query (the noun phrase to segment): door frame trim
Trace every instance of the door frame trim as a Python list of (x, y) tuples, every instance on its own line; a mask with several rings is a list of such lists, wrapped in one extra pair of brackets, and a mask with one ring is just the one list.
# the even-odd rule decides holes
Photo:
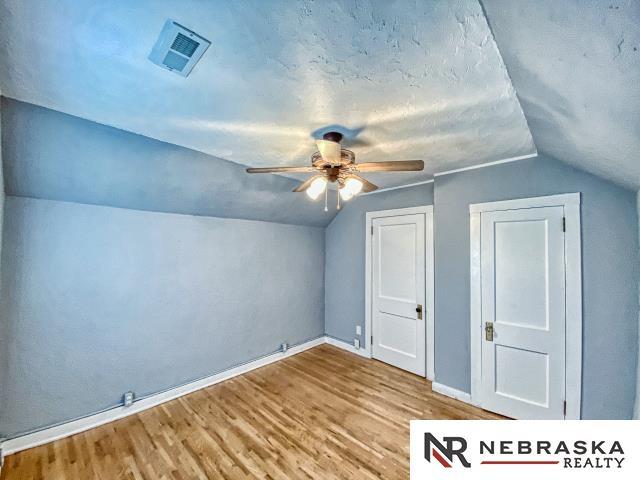
[(482, 212), (560, 206), (564, 207), (566, 230), (564, 238), (565, 250), (566, 339), (565, 354), (565, 392), (566, 410), (565, 419), (581, 419), (582, 358), (582, 303), (581, 242), (580, 193), (563, 194), (475, 204), (469, 204), (470, 220), (470, 333), (471, 373), (471, 400), (474, 405), (481, 406), (481, 355), (482, 329), (481, 306), (480, 217)]
[(433, 205), (425, 205), (416, 207), (366, 212), (365, 249), (365, 306), (364, 355), (372, 359), (372, 346), (370, 341), (372, 332), (372, 243), (370, 234), (373, 223), (373, 219), (396, 216), (420, 214), (425, 214), (425, 303), (426, 313), (425, 317), (426, 325), (425, 353), (426, 361), (426, 379), (434, 380), (434, 334), (435, 330), (434, 303), (434, 247), (433, 224)]

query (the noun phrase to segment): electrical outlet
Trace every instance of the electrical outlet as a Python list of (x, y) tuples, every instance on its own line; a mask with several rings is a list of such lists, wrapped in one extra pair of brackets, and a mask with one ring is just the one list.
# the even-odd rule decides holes
[(134, 393), (130, 391), (129, 392), (125, 392), (123, 395), (123, 402), (125, 407), (128, 407), (132, 405), (134, 401)]
[(356, 349), (360, 349), (360, 340), (357, 338), (355, 338), (354, 341), (354, 346)]
[(361, 327), (362, 326), (358, 325), (356, 327), (356, 333), (357, 335), (361, 335)]
[(281, 350), (282, 352), (286, 352), (288, 349), (288, 345), (286, 342), (281, 344)]

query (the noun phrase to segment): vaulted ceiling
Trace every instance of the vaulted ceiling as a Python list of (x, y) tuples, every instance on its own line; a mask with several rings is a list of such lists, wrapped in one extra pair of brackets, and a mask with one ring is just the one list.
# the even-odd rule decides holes
[[(248, 166), (308, 164), (310, 156), (316, 149), (312, 140), (333, 127), (343, 132), (360, 161), (425, 159), (425, 173), (377, 175), (372, 178), (382, 186), (416, 182), (435, 172), (536, 152), (523, 114), (479, 3), (475, 0), (448, 2), (401, 1), (393, 2), (346, 0), (319, 2), (308, 0), (181, 1), (165, 0), (128, 1), (64, 0), (52, 3), (20, 0), (5, 0), (0, 19), (3, 68), (0, 80), (4, 95), (193, 149)], [(171, 18), (209, 39), (213, 44), (187, 79), (162, 69), (146, 59), (165, 21)]]
[[(204, 1), (143, 0), (139, 1), (61, 0), (55, 3), (20, 0), (0, 1), (0, 92), (9, 97), (208, 154), (209, 167), (203, 170), (193, 154), (173, 159), (171, 180), (159, 174), (149, 183), (145, 169), (133, 169), (124, 187), (107, 189), (97, 203), (210, 215), (212, 202), (219, 201), (216, 166), (233, 162), (239, 166), (305, 165), (315, 150), (313, 140), (332, 128), (345, 134), (345, 146), (354, 150), (359, 161), (424, 159), (425, 172), (367, 175), (382, 187), (414, 183), (440, 172), (504, 159), (535, 154), (537, 148), (563, 160), (634, 188), (640, 187), (639, 101), (638, 2), (565, 1), (515, 2), (504, 0), (461, 0), (448, 2), (332, 0)], [(189, 77), (184, 78), (153, 65), (147, 58), (166, 19), (174, 19), (213, 42)], [(46, 183), (25, 164), (19, 174), (7, 176), (7, 192), (23, 189), (36, 197), (56, 190), (61, 196), (93, 191), (92, 178), (76, 161), (74, 171), (60, 154), (58, 166), (51, 164)], [(180, 185), (197, 186), (187, 209), (164, 194)], [(137, 207), (136, 174), (154, 202)], [(243, 182), (234, 172), (230, 191), (265, 187)], [(102, 172), (118, 171), (119, 162), (104, 154)], [(248, 203), (266, 201), (259, 196), (247, 198)], [(325, 224), (327, 219), (314, 219), (310, 224)], [(10, 156), (4, 162), (18, 162)]]

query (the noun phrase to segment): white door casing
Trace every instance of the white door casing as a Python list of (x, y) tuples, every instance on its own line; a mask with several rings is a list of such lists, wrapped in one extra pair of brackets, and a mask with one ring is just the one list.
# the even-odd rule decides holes
[[(367, 212), (366, 270), (365, 289), (365, 354), (433, 380), (433, 342), (434, 320), (433, 311), (434, 299), (433, 276), (433, 206), (425, 206), (373, 212)], [(422, 305), (422, 319), (418, 320), (417, 305)]]
[[(493, 203), (471, 206), (471, 304), (472, 402), (486, 409), (520, 419), (547, 419), (580, 418), (581, 350), (581, 320), (579, 194), (573, 194)], [(493, 324), (493, 340), (488, 339), (486, 329), (488, 321)]]

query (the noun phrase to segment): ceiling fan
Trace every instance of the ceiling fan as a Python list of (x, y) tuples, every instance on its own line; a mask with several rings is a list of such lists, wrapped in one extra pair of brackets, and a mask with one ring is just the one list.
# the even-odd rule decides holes
[(376, 190), (377, 186), (363, 178), (358, 174), (372, 172), (413, 171), (420, 171), (424, 169), (424, 162), (420, 160), (355, 163), (355, 153), (346, 149), (342, 149), (340, 143), (344, 135), (338, 132), (328, 132), (323, 135), (323, 139), (315, 141), (319, 150), (311, 156), (311, 166), (247, 168), (247, 173), (316, 173), (312, 177), (300, 184), (293, 192), (305, 192), (311, 199), (316, 200), (321, 194), (325, 192), (325, 211), (327, 211), (327, 187), (329, 182), (338, 184), (338, 191), (337, 208), (340, 209), (340, 200), (346, 201), (361, 192), (370, 192)]

